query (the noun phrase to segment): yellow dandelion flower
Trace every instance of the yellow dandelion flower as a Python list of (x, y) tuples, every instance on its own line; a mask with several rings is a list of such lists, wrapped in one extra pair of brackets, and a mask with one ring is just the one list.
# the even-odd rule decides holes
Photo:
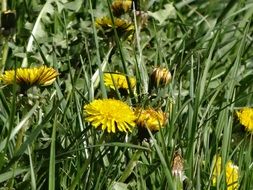
[(165, 126), (167, 122), (167, 118), (165, 113), (159, 110), (160, 111), (157, 111), (151, 108), (146, 109), (140, 108), (136, 108), (135, 110), (135, 114), (137, 118), (136, 122), (137, 126), (143, 127), (145, 128), (149, 128), (150, 131), (158, 131), (160, 128)]
[[(226, 180), (227, 190), (237, 190), (239, 187), (238, 181), (239, 177), (239, 170), (238, 166), (235, 165), (231, 162), (233, 161), (228, 161), (225, 166), (225, 176)], [(212, 176), (212, 182), (215, 187), (217, 184), (217, 180), (220, 176), (222, 171), (221, 165), (222, 159), (220, 156), (215, 156), (214, 159), (214, 170)]]
[(253, 133), (253, 108), (246, 107), (236, 112), (237, 115), (241, 124), (245, 127), (246, 130), (252, 133)]
[[(134, 25), (130, 22), (124, 19), (116, 18), (114, 18), (114, 26), (120, 38), (121, 37), (126, 36), (126, 37), (132, 34), (134, 30)], [(96, 26), (104, 31), (105, 34), (109, 36), (113, 36), (114, 33), (113, 28), (113, 22), (110, 18), (106, 17), (103, 17), (99, 19), (96, 19)]]
[[(16, 83), (16, 84), (28, 86), (37, 85), (46, 86), (50, 85), (54, 82), (56, 78), (59, 74), (58, 73), (55, 69), (44, 66), (39, 66), (41, 67), (27, 68), (18, 68), (15, 74), (15, 70), (10, 70), (6, 71), (0, 76), (0, 80), (1, 80), (6, 84), (12, 84)], [(16, 80), (15, 78), (16, 75)]]
[(93, 101), (89, 104), (84, 106), (85, 120), (90, 123), (96, 128), (100, 126), (101, 126), (102, 130), (107, 130), (108, 133), (113, 132), (114, 134), (117, 130), (126, 132), (129, 131), (131, 132), (133, 127), (135, 127), (135, 122), (134, 122), (136, 118), (133, 111), (131, 109), (127, 104), (119, 100), (111, 99), (106, 99), (102, 100), (95, 100)]
[[(128, 90), (129, 89), (128, 87), (127, 78), (124, 74), (116, 73), (104, 73), (104, 82), (106, 86), (115, 90), (116, 89), (124, 89)], [(131, 89), (135, 89), (134, 88), (136, 85), (136, 79), (133, 77), (128, 77), (130, 82)]]
[(114, 15), (115, 16), (119, 16), (131, 10), (132, 4), (132, 0), (115, 0), (112, 4), (111, 9), (112, 7), (112, 11)]

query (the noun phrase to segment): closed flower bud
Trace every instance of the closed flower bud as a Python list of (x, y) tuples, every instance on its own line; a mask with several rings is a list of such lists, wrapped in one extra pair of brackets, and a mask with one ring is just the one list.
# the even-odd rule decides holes
[(155, 68), (152, 73), (150, 77), (151, 85), (151, 87), (163, 87), (170, 83), (172, 77), (170, 71), (168, 69), (164, 68)]
[(15, 33), (16, 25), (16, 13), (15, 11), (7, 10), (9, 11), (5, 11), (1, 13), (1, 34), (3, 34), (5, 36), (13, 35)]

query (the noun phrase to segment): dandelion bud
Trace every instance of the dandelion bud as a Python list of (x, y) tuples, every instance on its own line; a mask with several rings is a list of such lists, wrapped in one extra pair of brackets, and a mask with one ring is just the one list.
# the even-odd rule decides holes
[(5, 11), (1, 13), (1, 33), (5, 36), (13, 35), (15, 33), (16, 23), (16, 13), (15, 11), (7, 10), (9, 11)]
[(168, 69), (164, 68), (155, 68), (152, 73), (150, 77), (151, 83), (151, 87), (161, 87), (165, 86), (170, 83), (172, 77), (170, 71)]

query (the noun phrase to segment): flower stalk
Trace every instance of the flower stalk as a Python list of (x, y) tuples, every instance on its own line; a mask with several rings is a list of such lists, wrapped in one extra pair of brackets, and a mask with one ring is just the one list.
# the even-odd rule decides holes
[[(1, 66), (0, 64), (1, 73), (2, 73), (6, 62), (9, 49), (8, 42), (9, 41), (5, 38), (3, 38), (3, 44), (2, 55)], [(1, 9), (2, 11), (3, 12), (7, 11), (7, 0), (2, 0), (2, 5)]]

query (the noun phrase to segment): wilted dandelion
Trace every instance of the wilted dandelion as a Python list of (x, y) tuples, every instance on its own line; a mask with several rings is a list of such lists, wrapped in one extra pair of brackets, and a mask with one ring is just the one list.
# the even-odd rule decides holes
[[(116, 89), (124, 89), (128, 90), (129, 89), (127, 81), (127, 76), (123, 74), (117, 73), (104, 73), (104, 82), (106, 86), (115, 90)], [(136, 85), (136, 79), (133, 77), (128, 77), (130, 82), (130, 88), (133, 90)]]
[(15, 70), (9, 70), (4, 72), (0, 77), (1, 80), (6, 84), (18, 84), (22, 86), (30, 86), (37, 85), (46, 86), (50, 85), (54, 82), (56, 78), (59, 74), (58, 73), (55, 69), (49, 67), (43, 66), (39, 66), (41, 67), (27, 68), (18, 68), (15, 73)]
[(108, 133), (113, 132), (113, 133), (117, 132), (117, 130), (124, 132), (130, 131), (131, 132), (133, 127), (135, 127), (135, 122), (134, 122), (136, 118), (133, 111), (132, 110), (127, 104), (119, 100), (111, 99), (106, 99), (102, 100), (95, 100), (90, 103), (89, 104), (84, 106), (85, 120), (91, 123), (95, 128), (100, 127), (103, 129), (101, 130), (107, 130)]
[(137, 118), (136, 122), (137, 126), (144, 128), (148, 128), (151, 131), (156, 131), (160, 130), (160, 128), (165, 126), (167, 122), (166, 114), (160, 110), (158, 111), (155, 110), (151, 108), (146, 109), (140, 108), (136, 108), (135, 110), (135, 114)]
[(127, 12), (131, 9), (132, 5), (132, 0), (115, 0), (112, 4), (111, 9), (112, 7), (112, 11), (114, 15), (115, 16), (119, 16)]
[[(239, 187), (238, 181), (239, 175), (239, 168), (235, 165), (231, 162), (233, 161), (228, 161), (225, 165), (225, 173), (224, 171), (226, 181), (227, 189), (228, 190), (237, 190)], [(222, 159), (220, 156), (215, 156), (214, 159), (214, 170), (212, 176), (212, 182), (215, 187), (217, 184), (217, 180), (220, 176), (222, 171), (222, 165), (221, 167)]]
[(110, 18), (106, 17), (103, 17), (99, 19), (96, 19), (96, 26), (104, 31), (104, 33), (108, 36), (113, 36), (114, 33), (113, 28), (113, 24), (115, 28), (119, 37), (123, 37), (123, 36), (127, 37), (133, 33), (134, 29), (134, 25), (130, 22), (124, 19), (116, 18), (113, 19), (113, 22)]
[(253, 133), (253, 108), (246, 107), (236, 112), (236, 113), (240, 122), (245, 128), (248, 131), (252, 133)]
[(172, 168), (172, 175), (179, 178), (179, 179), (182, 183), (184, 179), (185, 179), (184, 172), (184, 161), (180, 151), (179, 150), (175, 152), (173, 157)]

